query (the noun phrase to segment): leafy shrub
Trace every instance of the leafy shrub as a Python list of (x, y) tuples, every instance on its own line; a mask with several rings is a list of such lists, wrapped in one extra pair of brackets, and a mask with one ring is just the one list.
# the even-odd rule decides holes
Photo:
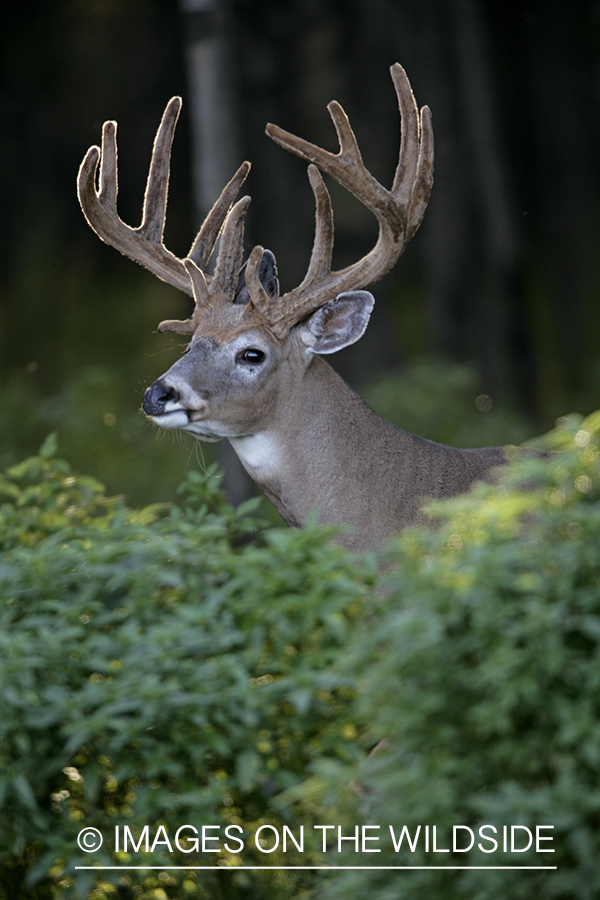
[[(519, 900), (535, 896), (589, 900), (600, 893), (597, 861), (600, 854), (600, 414), (564, 421), (545, 443), (561, 452), (546, 459), (526, 455), (500, 474), (498, 484), (477, 486), (469, 495), (431, 506), (437, 528), (407, 530), (383, 553), (381, 575), (370, 557), (357, 561), (330, 542), (328, 529), (263, 530), (251, 507), (235, 511), (225, 502), (215, 473), (189, 476), (180, 505), (131, 510), (90, 478), (76, 476), (48, 440), (40, 454), (0, 476), (0, 867), (0, 896), (3, 900), (93, 898), (322, 898), (464, 900)], [(381, 868), (337, 873), (274, 870), (171, 872), (166, 865), (239, 865), (235, 852), (188, 854), (159, 846), (151, 855), (160, 871), (76, 871), (91, 860), (76, 847), (77, 832), (92, 825), (108, 836), (127, 825), (138, 839), (144, 827), (173, 829), (185, 823), (243, 827), (246, 837), (269, 822), (279, 829), (336, 823), (350, 836), (357, 825), (380, 826), (379, 854), (354, 853), (350, 844), (321, 853), (315, 840), (302, 852), (261, 854), (247, 840), (242, 857), (247, 865), (376, 865)], [(482, 826), (553, 826), (551, 853), (425, 852), (424, 841), (395, 853), (386, 831), (437, 826), (442, 849), (454, 824), (476, 830)], [(144, 850), (115, 851), (109, 840), (91, 859), (103, 865), (148, 864)], [(389, 871), (382, 866), (465, 865), (466, 870)], [(488, 865), (557, 865), (556, 870), (477, 870)]]
[[(118, 886), (119, 897), (290, 897), (308, 881), (305, 873), (222, 873), (78, 872), (74, 866), (148, 863), (148, 854), (115, 852), (107, 844), (91, 858), (77, 848), (76, 836), (85, 825), (112, 837), (115, 827), (129, 825), (137, 840), (147, 823), (153, 832), (162, 824), (172, 832), (182, 824), (227, 826), (238, 822), (250, 834), (263, 822), (286, 822), (270, 803), (274, 796), (301, 783), (314, 756), (348, 759), (358, 752), (353, 730), (345, 729), (348, 692), (340, 675), (335, 681), (327, 669), (349, 637), (363, 588), (346, 553), (328, 542), (329, 532), (311, 526), (303, 531), (271, 530), (260, 539), (256, 518), (248, 508), (236, 512), (226, 504), (214, 473), (189, 476), (182, 506), (131, 511), (119, 500), (107, 498), (97, 481), (75, 475), (64, 461), (55, 459), (51, 438), (38, 456), (13, 467), (0, 480), (0, 685), (2, 713), (0, 720), (0, 895), (9, 900), (25, 897), (111, 897)], [(159, 848), (152, 855), (152, 865), (236, 863), (225, 851), (200, 857)], [(255, 862), (275, 862), (254, 850)], [(244, 862), (253, 863), (250, 848)]]
[[(600, 895), (600, 530), (600, 413), (583, 422), (578, 418), (563, 421), (546, 443), (562, 451), (549, 459), (527, 458), (504, 471), (498, 486), (480, 485), (469, 495), (430, 508), (441, 524), (437, 530), (414, 529), (401, 535), (392, 552), (388, 591), (367, 637), (355, 642), (344, 663), (360, 675), (357, 702), (360, 717), (369, 724), (370, 743), (385, 739), (378, 752), (337, 775), (343, 785), (351, 779), (361, 786), (361, 799), (345, 810), (346, 820), (376, 822), (388, 836), (374, 862), (379, 866), (524, 866), (557, 866), (556, 871), (361, 871), (336, 880), (323, 896), (380, 899), (426, 896), (430, 900), (483, 900), (539, 897), (589, 900)], [(500, 837), (504, 826), (519, 825), (517, 848), (527, 845), (525, 827), (552, 826), (553, 842), (540, 844), (555, 853), (505, 852), (479, 852), (424, 852), (424, 833), (413, 853), (406, 843), (395, 853), (387, 828), (392, 825), (397, 836), (406, 824), (413, 839), (418, 825), (438, 826), (438, 848), (451, 848), (451, 826), (462, 825), (476, 832), (483, 823), (494, 825)], [(460, 849), (468, 844), (468, 832), (460, 830)], [(331, 766), (326, 777), (331, 791)]]

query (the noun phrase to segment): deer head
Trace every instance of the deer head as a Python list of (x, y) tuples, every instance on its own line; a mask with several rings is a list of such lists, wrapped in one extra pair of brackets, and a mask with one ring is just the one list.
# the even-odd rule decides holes
[[(145, 197), (142, 225), (135, 229), (122, 222), (116, 210), (117, 188), (116, 122), (104, 123), (101, 149), (92, 146), (81, 165), (78, 182), (80, 203), (90, 225), (102, 239), (173, 286), (193, 296), (195, 306), (188, 320), (160, 322), (159, 330), (192, 335), (186, 354), (146, 391), (142, 408), (159, 424), (168, 428), (182, 428), (205, 440), (239, 437), (257, 432), (265, 415), (311, 362), (313, 354), (329, 354), (359, 339), (365, 330), (375, 300), (364, 288), (378, 280), (393, 266), (421, 222), (432, 185), (433, 145), (429, 111), (425, 106), (419, 114), (405, 71), (397, 64), (390, 69), (401, 113), (402, 135), (399, 160), (391, 191), (384, 188), (366, 169), (347, 116), (335, 100), (328, 107), (339, 138), (340, 152), (334, 155), (270, 124), (265, 128), (271, 139), (309, 162), (308, 176), (316, 201), (316, 233), (307, 273), (299, 286), (280, 297), (274, 255), (256, 246), (242, 267), (244, 219), (250, 197), (234, 201), (251, 167), (244, 161), (209, 213), (184, 260), (176, 257), (162, 243), (168, 188), (171, 144), (182, 101), (175, 96), (167, 106), (155, 140)], [(339, 271), (332, 271), (333, 221), (330, 197), (319, 170), (333, 177), (374, 213), (380, 226), (376, 245), (359, 261)], [(206, 269), (219, 237), (219, 249), (213, 274)], [(100, 159), (99, 189), (95, 184)]]

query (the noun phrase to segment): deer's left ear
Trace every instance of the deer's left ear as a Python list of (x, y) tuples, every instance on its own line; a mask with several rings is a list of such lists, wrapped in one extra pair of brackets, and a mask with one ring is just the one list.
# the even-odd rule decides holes
[(359, 290), (342, 293), (312, 314), (299, 328), (300, 337), (305, 346), (317, 354), (327, 354), (335, 352), (355, 342), (364, 334), (374, 305), (374, 298), (370, 292)]

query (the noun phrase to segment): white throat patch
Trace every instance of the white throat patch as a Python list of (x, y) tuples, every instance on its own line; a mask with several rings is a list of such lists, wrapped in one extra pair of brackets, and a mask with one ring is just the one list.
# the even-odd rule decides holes
[(279, 448), (274, 438), (265, 432), (260, 432), (256, 434), (234, 438), (230, 438), (230, 442), (247, 472), (253, 477), (266, 477), (274, 475), (278, 471), (281, 461)]

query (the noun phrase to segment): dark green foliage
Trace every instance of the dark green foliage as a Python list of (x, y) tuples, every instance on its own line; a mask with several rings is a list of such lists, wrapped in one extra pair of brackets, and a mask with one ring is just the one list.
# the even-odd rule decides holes
[[(152, 380), (157, 371), (138, 378), (105, 366), (88, 366), (80, 369), (60, 391), (45, 397), (36, 387), (31, 376), (22, 373), (14, 376), (4, 384), (0, 404), (0, 467), (4, 469), (22, 459), (38, 446), (48, 431), (56, 431), (60, 436), (61, 450), (76, 469), (95, 472), (112, 493), (125, 493), (130, 504), (137, 505), (172, 498), (189, 465), (198, 459), (210, 463), (214, 458), (209, 446), (179, 435), (175, 437), (152, 427), (140, 411), (143, 390)], [(129, 377), (134, 386), (129, 390), (123, 388)]]
[[(498, 484), (478, 486), (471, 495), (431, 507), (438, 527), (405, 531), (379, 560), (353, 560), (314, 525), (302, 531), (263, 529), (251, 508), (235, 511), (225, 502), (215, 472), (189, 476), (180, 505), (132, 510), (55, 457), (55, 441), (49, 437), (38, 456), (11, 468), (0, 479), (0, 897), (4, 900), (87, 898), (334, 898), (474, 900), (548, 898), (590, 900), (600, 892), (597, 860), (600, 856), (600, 415), (565, 420), (545, 443), (560, 452), (546, 459), (527, 454), (502, 473)], [(75, 872), (77, 864), (148, 864), (149, 853), (114, 853), (114, 827), (128, 825), (136, 838), (163, 825), (170, 836), (184, 824), (243, 827), (244, 852), (187, 854), (158, 845), (150, 856), (152, 865), (402, 865), (557, 865), (553, 871), (465, 870), (310, 872), (302, 871), (177, 871)], [(483, 825), (553, 825), (551, 853), (425, 853), (422, 839), (414, 851), (393, 852), (388, 828), (437, 826), (439, 847), (449, 847), (454, 824), (477, 829)], [(262, 823), (310, 832), (314, 823), (339, 825), (350, 836), (356, 824), (379, 825), (378, 854), (355, 854), (349, 844), (319, 854), (314, 835), (302, 852), (260, 854), (250, 838)], [(102, 831), (106, 845), (91, 857), (77, 850), (76, 835), (90, 825)], [(385, 744), (371, 757), (365, 753), (384, 738)]]
[(475, 366), (431, 358), (421, 357), (410, 360), (399, 370), (381, 377), (364, 390), (364, 398), (379, 414), (403, 429), (431, 440), (457, 447), (476, 447), (520, 443), (532, 434), (532, 423), (505, 403), (499, 403), (481, 390)]
[[(54, 884), (58, 896), (86, 896), (97, 880), (73, 866), (91, 864), (75, 840), (80, 828), (94, 826), (112, 840), (115, 825), (128, 824), (137, 836), (148, 823), (154, 832), (161, 822), (171, 831), (188, 822), (197, 826), (242, 823), (248, 839), (261, 821), (282, 822), (270, 804), (273, 796), (300, 783), (315, 756), (348, 759), (358, 752), (353, 732), (345, 732), (347, 692), (326, 670), (349, 638), (361, 587), (346, 553), (327, 542), (328, 534), (318, 529), (270, 531), (259, 543), (245, 540), (258, 525), (247, 509), (235, 512), (225, 503), (215, 472), (189, 476), (183, 507), (131, 510), (107, 496), (94, 480), (73, 475), (66, 463), (53, 458), (54, 440), (49, 438), (39, 456), (10, 469), (0, 481), (0, 538), (3, 554), (0, 569), (1, 814), (0, 819), (0, 897), (24, 898), (27, 885)], [(156, 898), (167, 896), (289, 896), (304, 880), (293, 876), (278, 887), (277, 879), (229, 874), (225, 883), (213, 872), (181, 877), (132, 871), (123, 877), (107, 871), (103, 881), (120, 883), (121, 896)], [(199, 859), (155, 851), (151, 864), (215, 864), (225, 853)], [(103, 849), (91, 861), (107, 865), (128, 862)]]
[[(441, 524), (437, 531), (407, 531), (395, 545), (388, 595), (367, 638), (344, 661), (359, 678), (358, 707), (369, 728), (372, 743), (385, 737), (387, 745), (342, 779), (352, 778), (363, 787), (362, 812), (388, 834), (376, 865), (556, 865), (558, 871), (365, 872), (342, 878), (326, 896), (380, 899), (425, 896), (430, 900), (552, 897), (591, 900), (600, 894), (600, 486), (599, 414), (584, 420), (566, 419), (546, 443), (562, 452), (549, 459), (528, 458), (504, 473), (499, 487), (479, 485), (472, 494), (431, 508)], [(423, 840), (415, 852), (393, 852), (388, 827), (438, 826), (440, 848), (451, 847), (452, 825), (478, 826), (493, 823), (502, 835), (502, 825), (553, 825), (551, 853), (423, 853)]]

